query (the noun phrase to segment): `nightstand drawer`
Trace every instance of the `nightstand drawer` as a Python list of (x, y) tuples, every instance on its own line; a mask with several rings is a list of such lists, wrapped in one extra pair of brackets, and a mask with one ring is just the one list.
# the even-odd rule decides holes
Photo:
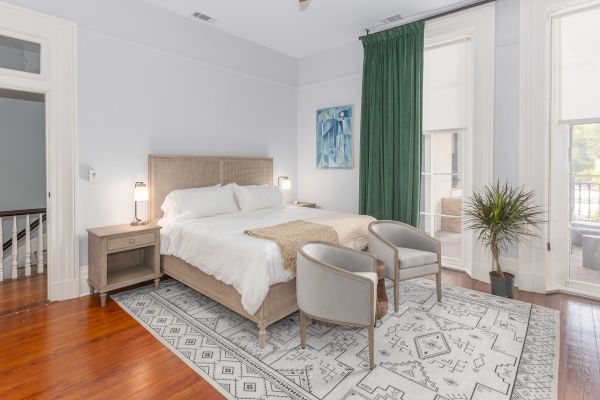
[(110, 239), (107, 242), (107, 250), (111, 252), (128, 249), (134, 247), (142, 246), (152, 244), (154, 244), (156, 239), (156, 232), (150, 232), (141, 234), (131, 235)]

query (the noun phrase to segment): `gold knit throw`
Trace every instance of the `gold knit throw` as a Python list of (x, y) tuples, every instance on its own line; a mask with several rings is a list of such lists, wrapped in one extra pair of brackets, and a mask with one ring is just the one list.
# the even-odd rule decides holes
[(322, 241), (335, 244), (339, 244), (338, 236), (334, 228), (330, 226), (301, 220), (297, 220), (281, 224), (262, 228), (257, 228), (244, 231), (248, 235), (257, 238), (270, 240), (276, 243), (280, 249), (284, 269), (291, 271), (295, 277), (296, 269), (297, 250), (303, 242), (310, 241)]

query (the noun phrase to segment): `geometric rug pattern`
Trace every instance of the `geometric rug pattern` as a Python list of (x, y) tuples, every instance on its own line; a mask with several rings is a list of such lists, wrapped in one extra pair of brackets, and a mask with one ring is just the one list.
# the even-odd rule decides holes
[[(442, 303), (436, 301), (434, 281), (418, 280), (402, 282), (400, 287), (401, 305), (399, 312), (394, 314), (391, 300), (387, 315), (377, 323), (375, 331), (376, 369), (368, 369), (367, 333), (365, 329), (345, 327), (309, 321), (306, 350), (300, 348), (298, 313), (294, 314), (269, 327), (265, 349), (259, 349), (256, 325), (205, 296), (174, 280), (162, 281), (158, 291), (151, 285), (116, 294), (112, 297), (158, 339), (224, 394), (229, 399), (388, 400), (498, 400), (511, 399), (540, 400), (556, 398), (559, 346), (559, 313), (555, 310), (462, 288), (444, 286)], [(391, 282), (387, 281), (388, 298), (392, 300)]]

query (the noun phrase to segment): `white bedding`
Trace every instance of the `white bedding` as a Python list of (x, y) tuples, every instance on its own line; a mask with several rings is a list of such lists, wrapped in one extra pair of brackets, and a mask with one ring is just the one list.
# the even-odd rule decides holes
[(270, 226), (300, 219), (307, 219), (339, 213), (319, 209), (292, 207), (282, 207), (249, 211), (244, 211), (185, 221), (160, 220), (161, 230), (161, 254), (177, 257), (196, 267), (219, 280), (234, 287), (241, 295), (242, 305), (248, 313), (253, 314), (257, 312), (266, 296), (271, 285), (289, 281), (292, 277), (291, 273), (282, 267), (281, 254), (276, 242), (250, 237), (244, 234), (244, 230)]

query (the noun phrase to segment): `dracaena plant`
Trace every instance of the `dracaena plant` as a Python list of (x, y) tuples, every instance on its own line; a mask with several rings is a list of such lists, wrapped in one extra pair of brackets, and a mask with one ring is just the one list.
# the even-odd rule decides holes
[(510, 246), (515, 245), (524, 238), (538, 236), (537, 230), (544, 221), (542, 217), (544, 213), (543, 209), (534, 204), (534, 192), (526, 191), (522, 187), (514, 188), (506, 183), (502, 185), (498, 181), (492, 185), (487, 185), (479, 191), (472, 194), (465, 204), (464, 213), (466, 217), (466, 227), (475, 231), (480, 241), (485, 247), (490, 249), (496, 268), (496, 273), (499, 277), (504, 278), (504, 273), (499, 262), (499, 253), (501, 249), (506, 249)]

